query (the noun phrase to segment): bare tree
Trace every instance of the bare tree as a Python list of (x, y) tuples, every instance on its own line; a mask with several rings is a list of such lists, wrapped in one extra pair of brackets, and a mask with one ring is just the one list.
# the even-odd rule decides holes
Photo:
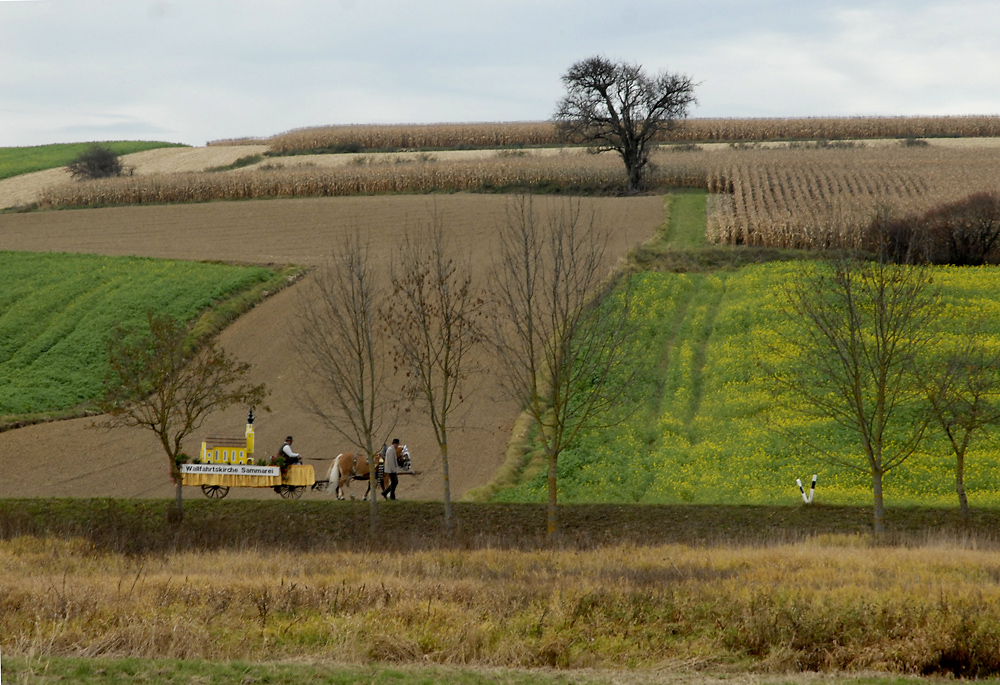
[(313, 371), (310, 382), (305, 384), (302, 400), (307, 410), (366, 455), (371, 473), (370, 523), (373, 533), (377, 526), (377, 497), (380, 490), (376, 485), (376, 445), (382, 443), (392, 428), (394, 399), (390, 396), (387, 381), (391, 373), (390, 358), (392, 347), (388, 329), (380, 323), (379, 306), (386, 294), (388, 274), (374, 267), (369, 254), (369, 246), (356, 231), (341, 242), (326, 265), (318, 271), (312, 288), (304, 291), (299, 301), (300, 314), (296, 348), (304, 364)]
[(986, 346), (981, 322), (966, 327), (961, 348), (944, 359), (921, 367), (926, 393), (931, 404), (934, 421), (946, 435), (956, 459), (956, 492), (959, 498), (961, 519), (966, 525), (969, 521), (969, 508), (964, 479), (964, 470), (967, 452), (974, 440), (988, 428), (1000, 424), (1000, 354)]
[(627, 362), (635, 336), (628, 279), (620, 289), (606, 262), (607, 235), (597, 228), (592, 218), (583, 217), (579, 201), (567, 201), (552, 209), (544, 223), (536, 213), (531, 196), (511, 199), (505, 223), (499, 227), (500, 246), (493, 270), (491, 289), (497, 302), (491, 341), (495, 346), (499, 379), (503, 387), (533, 419), (547, 458), (547, 529), (550, 536), (557, 532), (557, 471), (559, 455), (584, 427), (601, 425), (613, 407), (621, 403), (631, 378)]
[(879, 534), (885, 531), (883, 476), (909, 458), (919, 448), (930, 419), (915, 364), (935, 336), (934, 323), (939, 311), (937, 294), (925, 267), (891, 265), (845, 258), (790, 285), (786, 291), (786, 313), (792, 328), (775, 350), (771, 378), (797, 401), (796, 408), (811, 418), (831, 420), (857, 437), (861, 459), (841, 455), (802, 435), (796, 436), (830, 462), (867, 473), (871, 477), (874, 506), (874, 531)]
[(599, 55), (573, 64), (562, 79), (568, 91), (559, 103), (554, 117), (563, 136), (570, 141), (590, 144), (598, 151), (616, 151), (625, 164), (629, 190), (634, 191), (641, 189), (643, 171), (648, 163), (649, 145), (658, 134), (674, 127), (677, 121), (686, 117), (689, 107), (696, 103), (694, 92), (695, 84), (690, 77), (664, 71), (654, 76), (647, 75), (640, 65), (624, 62), (613, 62)]
[(108, 415), (107, 427), (138, 427), (148, 429), (156, 435), (169, 460), (171, 476), (176, 485), (176, 511), (178, 519), (183, 517), (182, 490), (180, 467), (183, 441), (201, 426), (210, 413), (234, 405), (261, 406), (268, 393), (263, 384), (252, 384), (246, 379), (251, 367), (230, 357), (211, 340), (199, 349), (193, 349), (186, 326), (168, 316), (158, 316), (149, 311), (147, 315), (149, 331), (142, 334), (117, 326), (108, 343), (109, 365), (104, 382), (105, 394), (97, 406)]
[(397, 355), (408, 375), (407, 394), (423, 406), (432, 425), (442, 461), (446, 527), (451, 532), (453, 521), (450, 492), (448, 434), (455, 413), (468, 393), (467, 382), (475, 367), (470, 353), (480, 340), (480, 318), (484, 302), (474, 289), (469, 264), (459, 265), (445, 236), (441, 217), (435, 212), (430, 226), (418, 238), (407, 236), (393, 266), (393, 294), (387, 316), (396, 340)]

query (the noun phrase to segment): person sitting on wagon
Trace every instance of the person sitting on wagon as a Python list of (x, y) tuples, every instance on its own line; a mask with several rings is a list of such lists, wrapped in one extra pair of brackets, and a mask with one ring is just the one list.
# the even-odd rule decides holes
[(286, 439), (284, 444), (279, 451), (279, 455), (284, 456), (286, 465), (297, 465), (302, 463), (302, 461), (299, 454), (293, 452), (291, 446), (293, 442), (293, 437), (289, 435)]

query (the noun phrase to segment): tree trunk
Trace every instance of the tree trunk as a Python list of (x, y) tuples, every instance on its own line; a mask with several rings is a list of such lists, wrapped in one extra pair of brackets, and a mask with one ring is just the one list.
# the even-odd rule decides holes
[(874, 508), (874, 517), (873, 528), (875, 536), (880, 536), (886, 532), (886, 525), (882, 483), (883, 475), (882, 470), (873, 470), (872, 474), (873, 482)]
[(373, 454), (366, 457), (369, 463), (370, 501), (370, 528), (369, 532), (372, 537), (376, 535), (378, 527), (377, 506), (377, 498), (381, 490), (381, 481), (377, 479), (377, 459)]
[(641, 176), (642, 168), (639, 161), (639, 156), (637, 150), (627, 149), (622, 152), (622, 156), (626, 171), (628, 182), (628, 190), (631, 192), (636, 192), (640, 190), (641, 186)]
[(450, 496), (450, 480), (449, 471), (448, 448), (446, 440), (440, 446), (443, 474), (443, 490), (445, 506), (445, 522), (447, 532), (450, 536), (453, 532), (453, 519), (452, 506)]
[(970, 515), (967, 497), (964, 482), (964, 454), (956, 454), (956, 490), (958, 495), (960, 506), (960, 517), (963, 525), (969, 525)]
[(557, 532), (558, 525), (557, 520), (557, 470), (558, 452), (550, 452), (548, 456), (548, 475), (547, 479), (548, 491), (547, 514), (547, 537), (552, 538)]
[(180, 473), (177, 473), (175, 480), (175, 495), (176, 513), (177, 521), (181, 521), (183, 517), (182, 482)]

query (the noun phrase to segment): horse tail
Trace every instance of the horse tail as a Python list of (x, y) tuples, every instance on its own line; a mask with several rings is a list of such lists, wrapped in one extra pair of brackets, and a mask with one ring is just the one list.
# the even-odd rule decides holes
[(333, 486), (333, 494), (339, 498), (340, 492), (340, 483), (341, 477), (340, 460), (338, 455), (334, 460), (330, 468), (328, 475), (327, 491), (329, 494), (330, 487)]

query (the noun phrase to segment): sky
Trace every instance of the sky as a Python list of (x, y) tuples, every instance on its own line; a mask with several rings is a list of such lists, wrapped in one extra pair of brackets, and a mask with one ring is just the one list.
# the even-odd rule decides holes
[(1000, 2), (957, 0), (333, 0), (0, 0), (0, 147), (103, 140), (161, 140), (199, 146), (220, 139), (270, 136), (296, 128), (336, 124), (531, 121), (550, 119), (564, 90), (561, 78), (574, 62), (596, 55), (637, 63), (653, 74), (664, 70), (689, 75), (698, 83), (692, 117), (1000, 115)]

